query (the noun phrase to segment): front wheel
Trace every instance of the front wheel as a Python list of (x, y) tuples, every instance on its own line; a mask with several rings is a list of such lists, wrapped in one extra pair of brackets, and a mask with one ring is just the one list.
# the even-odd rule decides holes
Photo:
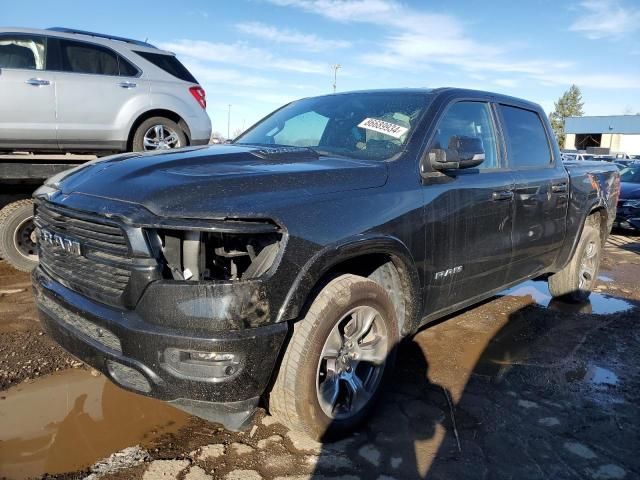
[(269, 409), (273, 415), (290, 428), (300, 431), (317, 440), (339, 437), (351, 432), (369, 413), (394, 363), (394, 354), (399, 335), (394, 307), (385, 289), (373, 280), (353, 275), (343, 275), (332, 281), (318, 294), (304, 319), (296, 323), (269, 399)]
[(584, 302), (588, 298), (596, 283), (599, 270), (602, 244), (597, 226), (588, 221), (583, 230), (574, 255), (568, 265), (558, 272), (549, 277), (548, 284), (550, 292), (554, 298), (565, 298), (575, 302)]
[(135, 131), (132, 143), (132, 147), (133, 151), (144, 151), (167, 150), (183, 147), (187, 145), (186, 136), (178, 124), (167, 118), (161, 117), (153, 117), (146, 120), (139, 125)]

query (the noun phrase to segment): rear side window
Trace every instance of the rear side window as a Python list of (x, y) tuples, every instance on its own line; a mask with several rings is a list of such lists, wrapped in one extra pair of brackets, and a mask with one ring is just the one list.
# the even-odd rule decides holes
[(35, 70), (43, 70), (45, 67), (45, 43), (43, 37), (24, 35), (10, 35), (6, 36), (0, 36), (0, 68), (5, 68)]
[(182, 63), (173, 55), (162, 54), (139, 51), (134, 52), (139, 55), (159, 68), (179, 79), (188, 82), (197, 84), (198, 82)]
[(514, 168), (549, 167), (551, 162), (551, 152), (547, 135), (539, 115), (533, 111), (505, 105), (499, 105), (505, 129), (505, 137), (509, 154), (510, 165)]
[(131, 77), (137, 76), (139, 72), (137, 68), (128, 61), (122, 57), (118, 55), (119, 71), (120, 76)]
[(60, 56), (62, 71), (69, 72), (78, 73), (119, 76), (118, 58), (116, 54), (109, 49), (96, 45), (66, 40), (59, 40)]

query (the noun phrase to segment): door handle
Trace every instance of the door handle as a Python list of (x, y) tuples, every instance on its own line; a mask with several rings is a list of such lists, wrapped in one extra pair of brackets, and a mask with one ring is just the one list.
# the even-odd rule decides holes
[(122, 88), (127, 88), (125, 89), (134, 88), (138, 85), (136, 83), (127, 81), (124, 81), (117, 84)]
[(552, 184), (552, 185), (551, 189), (552, 193), (566, 193), (567, 191), (567, 183), (560, 183), (556, 184)]
[(43, 86), (50, 85), (50, 81), (48, 80), (41, 79), (37, 78), (32, 78), (27, 80), (26, 80), (25, 84), (26, 83), (33, 86)]
[(505, 190), (501, 191), (494, 191), (492, 194), (492, 199), (495, 201), (509, 200), (513, 199), (514, 195), (513, 191), (509, 190)]

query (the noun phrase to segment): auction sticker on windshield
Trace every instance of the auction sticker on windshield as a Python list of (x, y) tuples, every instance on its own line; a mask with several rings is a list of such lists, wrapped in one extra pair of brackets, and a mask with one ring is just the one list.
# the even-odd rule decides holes
[(361, 122), (358, 127), (374, 131), (385, 134), (391, 136), (395, 138), (399, 138), (407, 132), (408, 128), (385, 121), (372, 118), (367, 118)]

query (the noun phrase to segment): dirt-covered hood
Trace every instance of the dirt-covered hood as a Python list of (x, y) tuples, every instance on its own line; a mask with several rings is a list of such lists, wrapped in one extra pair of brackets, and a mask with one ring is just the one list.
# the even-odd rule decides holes
[(290, 197), (298, 202), (301, 196), (312, 196), (378, 187), (385, 184), (387, 177), (387, 167), (384, 162), (359, 160), (318, 155), (310, 150), (301, 148), (277, 148), (225, 145), (209, 147), (186, 149), (180, 151), (133, 155), (129, 154), (114, 156), (91, 164), (71, 174), (60, 182), (59, 187), (64, 195), (78, 193), (142, 205), (158, 216), (224, 217), (232, 213), (263, 210), (259, 206), (277, 198), (280, 204)]

